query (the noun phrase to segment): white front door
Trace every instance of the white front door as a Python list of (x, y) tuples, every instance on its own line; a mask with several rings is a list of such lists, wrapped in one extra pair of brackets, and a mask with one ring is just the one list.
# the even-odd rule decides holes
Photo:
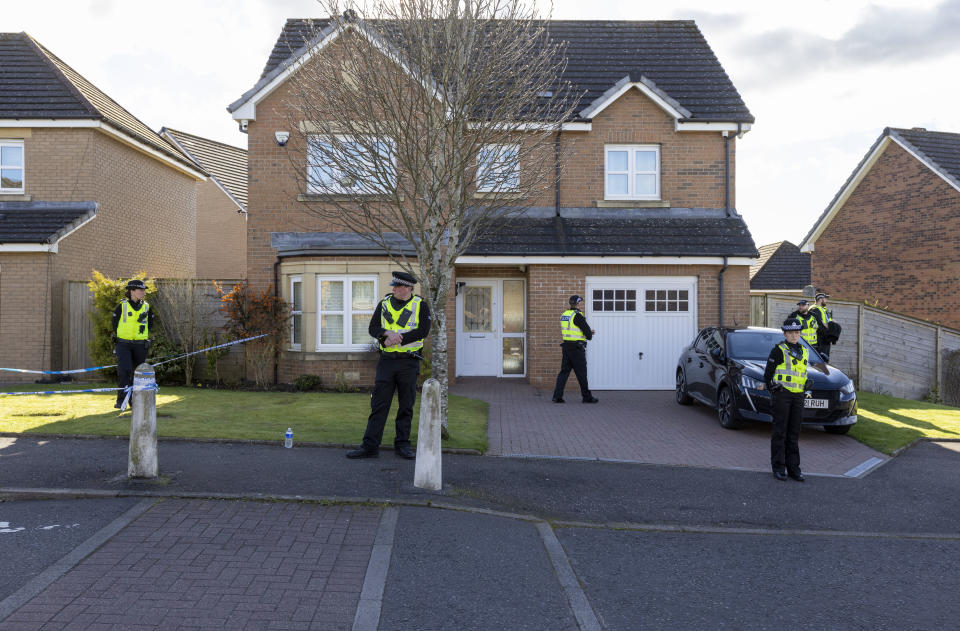
[(525, 372), (525, 300), (524, 281), (520, 279), (460, 281), (457, 295), (456, 358), (456, 376), (523, 376)]
[(588, 345), (588, 373), (591, 390), (668, 390), (674, 388), (675, 368), (681, 350), (696, 334), (697, 311), (696, 294), (697, 279), (693, 277), (588, 277), (586, 281), (585, 314), (590, 325), (597, 333)]

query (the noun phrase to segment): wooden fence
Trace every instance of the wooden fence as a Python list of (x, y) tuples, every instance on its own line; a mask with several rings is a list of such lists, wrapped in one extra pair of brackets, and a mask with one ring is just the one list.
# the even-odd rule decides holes
[[(93, 296), (85, 281), (68, 281), (64, 286), (63, 341), (62, 346), (63, 368), (68, 370), (94, 366), (88, 346), (93, 339), (93, 324), (89, 314), (93, 308)], [(210, 280), (195, 280), (197, 287), (208, 287), (209, 290), (202, 293), (204, 320), (204, 326), (211, 329), (221, 327), (225, 322), (225, 317), (219, 312), (220, 300)], [(243, 358), (241, 345), (230, 347), (230, 352), (219, 361), (218, 368), (221, 378), (236, 380), (241, 377)], [(213, 378), (205, 375), (206, 363), (201, 354), (196, 364), (196, 378)], [(225, 288), (229, 289), (238, 281), (234, 280), (218, 281)], [(90, 373), (90, 378), (98, 378), (98, 373)], [(161, 287), (164, 280), (159, 280)]]
[[(945, 365), (948, 354), (960, 349), (960, 331), (896, 313), (855, 302), (830, 300), (828, 306), (842, 330), (838, 343), (832, 347), (830, 363), (855, 380), (859, 389), (910, 399), (921, 399), (933, 392), (944, 394)], [(797, 295), (767, 294), (751, 295), (751, 325), (779, 328), (785, 318), (796, 309)], [(947, 401), (953, 405), (960, 401)]]

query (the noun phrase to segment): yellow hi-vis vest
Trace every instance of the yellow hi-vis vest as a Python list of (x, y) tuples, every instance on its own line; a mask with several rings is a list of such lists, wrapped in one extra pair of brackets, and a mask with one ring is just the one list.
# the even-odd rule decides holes
[(821, 306), (817, 305), (811, 308), (819, 311), (821, 315), (821, 320), (826, 326), (832, 319), (827, 309)]
[[(381, 302), (381, 325), (385, 330), (403, 333), (411, 331), (418, 327), (420, 312), (421, 297), (415, 296), (399, 310), (393, 309), (390, 298), (392, 294), (388, 294)], [(384, 352), (413, 352), (421, 350), (424, 344), (422, 339), (412, 343), (387, 347), (379, 344), (380, 350)]]
[(786, 343), (782, 343), (777, 346), (781, 349), (783, 356), (783, 361), (775, 369), (773, 380), (786, 388), (789, 392), (799, 393), (804, 391), (804, 387), (807, 379), (807, 370), (809, 362), (809, 353), (806, 347), (801, 346), (802, 352), (802, 359), (797, 359), (791, 356), (789, 347)]
[(569, 341), (586, 341), (586, 338), (582, 330), (573, 322), (574, 318), (578, 311), (574, 309), (568, 309), (562, 313), (560, 319), (562, 339), (564, 342)]
[(803, 326), (800, 336), (810, 344), (813, 345), (817, 344), (818, 340), (818, 334), (817, 330), (818, 326), (816, 319), (812, 314), (804, 315), (798, 313), (797, 315)]
[(148, 323), (147, 317), (143, 319), (143, 323), (137, 320), (142, 315), (146, 315), (149, 310), (149, 305), (144, 299), (139, 309), (135, 309), (128, 300), (121, 300), (121, 317), (117, 325), (116, 335), (119, 339), (135, 341), (136, 340), (147, 340), (149, 336)]

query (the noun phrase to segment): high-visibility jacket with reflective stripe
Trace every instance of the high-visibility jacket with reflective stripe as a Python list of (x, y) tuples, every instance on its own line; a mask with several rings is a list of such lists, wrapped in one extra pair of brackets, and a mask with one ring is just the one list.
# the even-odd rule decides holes
[(818, 332), (817, 334), (818, 324), (816, 319), (811, 313), (805, 316), (798, 313), (797, 315), (803, 326), (800, 336), (810, 344), (813, 345), (817, 344), (818, 338)]
[(579, 311), (575, 309), (570, 309), (563, 312), (560, 318), (562, 339), (564, 341), (586, 341), (586, 337), (584, 333), (578, 326), (574, 324), (574, 318)]
[(825, 326), (832, 320), (830, 313), (826, 308), (818, 305), (811, 308), (818, 310), (821, 315), (821, 320)]
[[(385, 330), (405, 333), (416, 329), (419, 323), (420, 313), (421, 297), (415, 296), (400, 309), (396, 310), (392, 307), (390, 293), (381, 302), (381, 324)], [(379, 345), (381, 352), (414, 352), (423, 348), (424, 343), (422, 339), (412, 343), (387, 347)]]
[(148, 318), (144, 316), (142, 322), (138, 321), (141, 315), (146, 316), (149, 311), (149, 304), (144, 300), (141, 304), (139, 309), (134, 308), (128, 300), (121, 300), (121, 316), (117, 326), (116, 334), (117, 338), (125, 340), (146, 340), (149, 336), (149, 331)]
[(802, 358), (798, 359), (792, 356), (789, 346), (785, 342), (778, 345), (783, 355), (782, 363), (776, 366), (773, 378), (773, 380), (781, 385), (791, 392), (797, 393), (803, 392), (807, 379), (807, 370), (809, 362), (809, 353), (806, 347), (801, 346), (802, 352)]

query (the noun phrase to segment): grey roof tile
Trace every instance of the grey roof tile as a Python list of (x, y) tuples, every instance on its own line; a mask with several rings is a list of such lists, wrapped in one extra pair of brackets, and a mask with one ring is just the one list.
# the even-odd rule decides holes
[(160, 131), (162, 137), (168, 133), (184, 152), (220, 183), (239, 204), (246, 210), (247, 202), (247, 151), (241, 148), (173, 129), (165, 128)]
[(800, 251), (797, 246), (787, 241), (783, 241), (765, 245), (759, 248), (760, 259), (750, 268), (750, 286), (751, 290), (801, 289), (811, 283), (811, 264), (810, 255)]
[(918, 128), (908, 129), (888, 128), (885, 132), (900, 139), (931, 163), (946, 177), (952, 180), (954, 185), (960, 187), (960, 133), (934, 132)]
[(53, 244), (75, 227), (93, 218), (97, 214), (98, 206), (97, 202), (0, 202), (0, 243), (37, 244)]

